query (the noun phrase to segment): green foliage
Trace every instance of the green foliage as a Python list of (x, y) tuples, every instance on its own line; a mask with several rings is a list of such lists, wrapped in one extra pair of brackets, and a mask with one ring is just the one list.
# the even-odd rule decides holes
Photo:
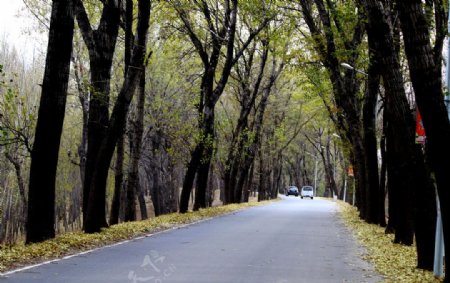
[(29, 151), (31, 151), (33, 135), (37, 117), (37, 112), (35, 102), (26, 92), (21, 92), (18, 85), (14, 80), (19, 79), (17, 75), (8, 75), (3, 71), (3, 65), (0, 69), (0, 147), (2, 146), (7, 148), (11, 145), (17, 145), (22, 146)]
[(155, 36), (150, 40), (155, 42), (153, 49), (153, 55), (149, 63), (147, 70), (148, 77), (150, 78), (147, 84), (148, 93), (146, 101), (146, 110), (145, 123), (152, 133), (156, 133), (162, 135), (170, 141), (167, 145), (166, 149), (174, 160), (183, 161), (189, 158), (189, 152), (197, 137), (198, 133), (196, 126), (198, 119), (198, 112), (196, 108), (199, 90), (196, 83), (197, 78), (195, 73), (199, 71), (199, 60), (193, 56), (188, 56), (191, 51), (185, 41), (177, 37), (161, 38), (161, 33), (166, 33), (161, 30), (155, 30)]

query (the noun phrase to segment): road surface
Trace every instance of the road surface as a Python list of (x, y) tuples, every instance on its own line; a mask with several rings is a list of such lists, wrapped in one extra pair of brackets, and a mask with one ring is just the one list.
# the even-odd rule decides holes
[(66, 283), (79, 282), (128, 282), (169, 283), (173, 282), (206, 283), (222, 282), (227, 283), (253, 283), (344, 282), (379, 282), (382, 278), (375, 273), (369, 264), (361, 260), (362, 249), (341, 222), (337, 214), (337, 207), (335, 203), (321, 199), (308, 200), (291, 196), (273, 204), (248, 209), (178, 229), (168, 231), (115, 246), (97, 250), (89, 253), (0, 277), (0, 282), (34, 282), (45, 283), (62, 282)]

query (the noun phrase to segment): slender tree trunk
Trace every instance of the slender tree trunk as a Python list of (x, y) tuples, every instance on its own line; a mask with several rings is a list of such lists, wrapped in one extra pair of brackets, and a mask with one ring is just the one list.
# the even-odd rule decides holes
[(89, 109), (89, 93), (83, 83), (84, 73), (84, 69), (81, 60), (79, 52), (77, 52), (74, 59), (72, 59), (74, 64), (73, 68), (79, 96), (80, 103), (82, 108), (82, 122), (83, 120), (82, 129), (82, 135), (78, 151), (80, 171), (80, 176), (81, 184), (84, 184), (85, 178), (87, 148), (88, 144), (88, 139), (87, 141), (88, 133)]
[(380, 221), (384, 222), (384, 210), (380, 211), (379, 200), (380, 198), (384, 197), (384, 193), (380, 193), (378, 170), (379, 172), (378, 164), (376, 130), (376, 120), (377, 104), (380, 80), (380, 62), (379, 62), (375, 52), (373, 38), (369, 36), (368, 38), (369, 50), (369, 57), (370, 59), (368, 73), (368, 86), (364, 100), (363, 111), (364, 150), (365, 150), (366, 171), (367, 193), (366, 199), (368, 214), (367, 223), (382, 224)]
[(119, 216), (120, 212), (121, 196), (123, 184), (123, 170), (124, 148), (124, 134), (118, 140), (116, 150), (115, 176), (114, 192), (112, 202), (110, 216), (109, 225), (119, 224)]
[(45, 71), (33, 149), (31, 155), (30, 182), (29, 186), (27, 228), (26, 243), (40, 242), (55, 236), (55, 186), (58, 157), (61, 136), (64, 118), (71, 58), (74, 25), (72, 1), (53, 0)]
[(417, 267), (423, 269), (432, 271), (434, 266), (434, 258), (436, 223), (437, 215), (435, 187), (433, 180), (432, 182), (430, 171), (425, 161), (421, 145), (416, 145), (416, 157), (418, 161), (415, 170), (415, 176), (417, 176), (418, 183), (416, 184), (414, 194), (414, 211), (415, 239), (417, 254)]
[(187, 213), (189, 206), (189, 201), (192, 190), (192, 188), (194, 181), (196, 172), (200, 162), (203, 150), (203, 144), (199, 143), (194, 150), (191, 155), (191, 159), (188, 165), (186, 174), (184, 178), (182, 190), (180, 198), (180, 207), (179, 209), (180, 213)]
[(394, 233), (397, 226), (397, 214), (398, 208), (396, 203), (398, 203), (395, 188), (395, 183), (394, 185), (395, 178), (392, 172), (393, 168), (391, 161), (392, 157), (390, 155), (391, 150), (389, 149), (391, 137), (391, 132), (387, 128), (391, 126), (388, 121), (387, 111), (384, 111), (383, 116), (383, 138), (384, 146), (382, 143), (383, 162), (385, 163), (387, 178), (387, 185), (388, 207), (388, 214), (389, 218), (385, 232), (387, 234)]
[(259, 179), (258, 198), (258, 202), (265, 200), (266, 200), (267, 174), (266, 176), (265, 164), (263, 156), (263, 149), (260, 147), (258, 151), (259, 159)]
[(386, 103), (386, 108), (389, 124), (388, 129), (389, 133), (387, 136), (388, 168), (391, 173), (388, 175), (389, 180), (391, 204), (395, 206), (395, 210), (396, 214), (395, 219), (395, 238), (394, 242), (412, 246), (414, 233), (413, 216), (413, 204), (412, 193), (414, 189), (413, 179), (411, 176), (413, 171), (407, 169), (412, 169), (414, 165), (407, 164), (408, 160), (404, 158), (406, 154), (404, 148), (410, 146), (403, 143), (403, 138), (399, 137), (401, 136), (398, 126), (392, 121), (396, 119), (393, 114), (393, 101)]
[[(124, 143), (125, 139), (124, 135), (121, 135), (118, 140), (116, 148), (115, 180), (113, 200), (112, 201), (110, 217), (110, 225), (117, 224), (119, 221), (121, 198), (122, 198), (121, 193), (123, 189), (124, 183), (123, 177), (124, 149)], [(129, 66), (131, 58), (131, 54), (133, 42), (132, 34), (133, 16), (133, 0), (126, 0), (125, 17), (125, 40), (124, 61), (125, 65), (124, 70), (124, 78), (126, 78), (127, 73)], [(124, 219), (126, 219), (127, 215), (124, 215)]]
[(6, 157), (11, 163), (14, 167), (16, 175), (17, 183), (18, 186), (21, 203), (22, 210), (21, 212), (22, 220), (20, 221), (26, 222), (27, 204), (26, 194), (25, 181), (23, 177), (22, 170), (22, 162), (8, 153), (6, 153)]
[(328, 137), (328, 140), (326, 146), (326, 156), (324, 156), (324, 158), (326, 157), (324, 165), (325, 168), (328, 173), (329, 177), (329, 183), (328, 183), (330, 191), (333, 195), (338, 195), (338, 191), (335, 178), (335, 169), (333, 168), (333, 164), (334, 162), (335, 164), (336, 160), (334, 157), (334, 161), (332, 164), (331, 157), (331, 152), (330, 147), (331, 141), (331, 137)]
[(252, 190), (252, 186), (253, 180), (254, 170), (255, 166), (253, 161), (248, 176), (245, 181), (244, 186), (244, 197), (243, 202), (249, 202), (249, 200), (250, 194)]
[(214, 105), (210, 105), (206, 104), (204, 109), (203, 122), (203, 128), (202, 132), (204, 137), (202, 141), (204, 148), (203, 155), (197, 170), (197, 182), (194, 209), (195, 210), (206, 207), (206, 195), (208, 180), (210, 166), (214, 148), (213, 149), (215, 135), (214, 130), (215, 117), (214, 110)]
[(380, 176), (379, 186), (380, 192), (379, 204), (378, 204), (380, 212), (379, 215), (380, 219), (379, 220), (380, 226), (385, 227), (387, 226), (386, 219), (386, 214), (385, 210), (386, 210), (385, 204), (386, 200), (386, 185), (387, 181), (386, 179), (387, 173), (386, 150), (386, 138), (384, 134), (385, 132), (383, 129), (383, 133), (380, 142), (381, 161)]
[(366, 182), (365, 178), (366, 176), (366, 172), (364, 151), (363, 142), (360, 136), (353, 135), (357, 137), (352, 143), (353, 155), (354, 156), (353, 161), (353, 168), (355, 179), (355, 185), (356, 193), (355, 191), (356, 199), (356, 205), (358, 208), (360, 213), (360, 217), (365, 220), (367, 219), (367, 214), (368, 212), (366, 200), (367, 198)]
[[(141, 75), (138, 97), (136, 119), (131, 124), (132, 139), (130, 139), (130, 164), (128, 173), (127, 192), (127, 197), (130, 204), (128, 207), (135, 210), (135, 200), (138, 196), (141, 213), (141, 219), (147, 219), (148, 217), (142, 190), (140, 189), (139, 178), (139, 162), (141, 154), (143, 130), (145, 95), (145, 69)], [(136, 218), (135, 211), (134, 212), (130, 210), (130, 214), (125, 216), (125, 221), (134, 221)]]

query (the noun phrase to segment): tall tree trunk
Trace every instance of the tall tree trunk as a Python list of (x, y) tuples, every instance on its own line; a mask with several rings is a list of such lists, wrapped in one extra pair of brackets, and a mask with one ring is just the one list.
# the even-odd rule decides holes
[(363, 115), (364, 147), (366, 159), (366, 171), (367, 193), (366, 199), (368, 214), (367, 222), (382, 225), (385, 223), (384, 209), (381, 210), (379, 198), (384, 198), (384, 193), (380, 191), (379, 184), (377, 147), (376, 132), (376, 120), (377, 104), (380, 81), (380, 62), (379, 62), (375, 52), (373, 38), (369, 36), (368, 39), (369, 49), (369, 53), (368, 86), (364, 100), (363, 111)]
[(101, 228), (106, 226), (105, 198), (106, 190), (106, 183), (110, 164), (118, 138), (123, 132), (129, 107), (135, 91), (138, 85), (141, 74), (145, 67), (144, 63), (144, 59), (146, 51), (146, 41), (149, 24), (150, 12), (151, 4), (150, 0), (139, 0), (138, 5), (138, 20), (136, 38), (136, 43), (133, 48), (132, 57), (130, 61), (130, 67), (113, 109), (105, 138), (103, 139), (96, 159), (95, 170), (92, 175), (92, 179), (90, 187), (89, 203), (87, 209), (87, 214), (85, 226), (85, 231), (89, 233), (98, 232)]
[[(199, 112), (199, 130), (202, 135), (201, 140), (192, 153), (191, 158), (185, 178), (180, 201), (180, 212), (185, 213), (188, 208), (189, 196), (191, 192), (194, 179), (197, 173), (196, 203), (194, 205), (195, 209), (205, 206), (204, 195), (206, 191), (207, 182), (213, 149), (212, 144), (214, 136), (214, 108), (223, 92), (228, 81), (232, 68), (252, 41), (268, 23), (268, 19), (264, 20), (261, 26), (251, 31), (247, 39), (242, 45), (240, 50), (235, 50), (235, 38), (238, 13), (238, 0), (233, 0), (229, 1), (225, 1), (223, 6), (219, 7), (224, 11), (212, 11), (213, 5), (208, 4), (207, 0), (197, 4), (209, 27), (209, 32), (208, 37), (211, 41), (204, 43), (200, 40), (205, 37), (195, 33), (195, 29), (187, 12), (182, 7), (176, 6), (174, 7), (182, 21), (193, 44), (203, 64), (203, 73), (201, 85)], [(225, 13), (221, 21), (211, 19), (211, 14), (221, 13)], [(221, 57), (223, 58), (223, 64), (219, 76), (216, 76), (217, 70)], [(223, 46), (226, 50), (222, 51)]]
[(118, 224), (119, 220), (121, 200), (121, 196), (123, 184), (123, 172), (124, 150), (124, 135), (119, 137), (116, 148), (115, 178), (114, 190), (111, 208), (109, 224), (111, 225)]
[(366, 176), (366, 172), (364, 150), (363, 142), (360, 136), (353, 135), (358, 137), (350, 143), (352, 143), (353, 158), (352, 162), (355, 179), (355, 187), (356, 205), (358, 208), (360, 213), (360, 217), (365, 220), (367, 219), (367, 214), (368, 212), (366, 200), (367, 199), (366, 180), (365, 181)]
[(436, 223), (437, 214), (435, 186), (433, 180), (432, 182), (430, 171), (425, 161), (421, 145), (416, 145), (416, 154), (417, 162), (414, 175), (417, 176), (418, 183), (414, 187), (414, 210), (415, 240), (417, 252), (417, 267), (423, 269), (432, 271), (434, 266), (434, 258)]
[(202, 128), (202, 137), (203, 148), (204, 148), (201, 160), (197, 170), (197, 181), (195, 198), (194, 209), (195, 210), (206, 207), (206, 195), (208, 180), (210, 166), (214, 148), (213, 149), (214, 143), (215, 133), (214, 124), (215, 122), (214, 105), (210, 105), (206, 104), (204, 108), (202, 120), (203, 125)]
[(256, 42), (253, 47), (253, 48), (249, 50), (248, 59), (243, 61), (245, 63), (243, 72), (239, 69), (239, 65), (236, 66), (240, 81), (241, 93), (241, 106), (239, 118), (233, 133), (228, 152), (225, 168), (224, 178), (226, 197), (226, 203), (231, 203), (236, 202), (234, 190), (235, 191), (237, 176), (240, 169), (239, 167), (242, 161), (242, 154), (246, 141), (248, 141), (248, 134), (245, 130), (249, 128), (248, 119), (255, 104), (257, 97), (260, 93), (260, 88), (264, 75), (265, 67), (267, 62), (269, 49), (269, 40), (265, 38), (262, 42), (262, 52), (260, 65), (258, 74), (254, 84), (250, 85), (254, 58), (256, 51)]
[[(235, 167), (235, 174), (230, 177), (235, 180), (233, 188), (231, 188), (234, 202), (240, 202), (243, 200), (242, 195), (243, 188), (255, 159), (256, 155), (260, 148), (262, 135), (264, 116), (268, 103), (269, 96), (272, 92), (272, 89), (276, 82), (284, 67), (284, 63), (282, 62), (278, 64), (273, 57), (271, 72), (267, 84), (264, 86), (261, 97), (252, 128), (253, 139), (250, 142), (249, 137), (250, 133), (246, 133), (241, 135), (238, 148), (238, 153), (239, 157), (237, 160)], [(265, 61), (267, 58), (267, 53), (262, 57)], [(265, 63), (261, 65), (261, 70), (265, 66)], [(259, 89), (259, 83), (257, 83), (257, 89)], [(260, 76), (264, 73), (261, 71)], [(246, 130), (250, 132), (250, 128)]]
[[(434, 57), (437, 52), (433, 52), (430, 42), (430, 36), (426, 19), (422, 7), (422, 2), (419, 0), (405, 1), (397, 1), (397, 7), (400, 17), (406, 54), (407, 55), (411, 78), (415, 93), (416, 102), (422, 116), (427, 136), (427, 143), (429, 150), (430, 163), (435, 175), (439, 197), (441, 201), (441, 209), (444, 237), (444, 242), (450, 243), (450, 213), (448, 202), (450, 198), (450, 192), (448, 189), (450, 185), (450, 163), (447, 161), (450, 160), (450, 124), (447, 111), (444, 104), (441, 80), (441, 71), (438, 67), (440, 64), (435, 61)], [(450, 254), (450, 244), (445, 245), (445, 254)], [(446, 266), (448, 266), (448, 255), (445, 260)], [(444, 282), (450, 282), (447, 275)]]
[[(434, 238), (433, 232), (428, 239), (425, 235), (434, 229), (431, 227), (435, 221), (435, 214), (426, 211), (435, 211), (434, 200), (434, 190), (430, 178), (425, 169), (423, 154), (416, 147), (414, 143), (414, 123), (404, 89), (399, 58), (394, 42), (393, 29), (386, 16), (386, 12), (380, 2), (371, 0), (366, 0), (366, 6), (369, 16), (369, 36), (373, 36), (377, 56), (383, 67), (381, 71), (386, 90), (386, 109), (391, 140), (388, 148), (390, 157), (388, 166), (391, 166), (396, 179), (391, 179), (388, 181), (398, 183), (394, 190), (398, 190), (398, 202), (393, 204), (398, 206), (395, 236), (395, 241), (409, 245), (413, 244), (413, 234), (415, 229), (417, 235), (416, 239), (418, 244), (422, 268), (432, 269), (432, 258), (428, 255), (433, 252), (433, 246), (426, 242), (433, 242)], [(430, 197), (426, 202), (418, 202), (418, 193)], [(424, 204), (428, 205), (425, 209), (416, 206), (423, 207)]]
[(267, 182), (267, 173), (265, 168), (265, 164), (263, 154), (263, 150), (260, 146), (258, 151), (259, 165), (259, 175), (258, 202), (266, 200)]
[[(84, 77), (85, 77), (83, 64), (82, 64), (80, 56), (81, 51), (78, 51), (82, 48), (78, 45), (78, 50), (75, 54), (73, 60), (72, 58), (75, 79), (77, 86), (79, 98), (82, 109), (82, 135), (78, 151), (80, 171), (80, 176), (81, 184), (84, 184), (85, 178), (86, 165), (88, 140), (88, 132), (89, 110), (89, 92), (83, 82)], [(78, 40), (75, 42), (80, 43)]]
[[(105, 1), (100, 21), (96, 30), (93, 30), (84, 6), (82, 0), (74, 0), (76, 4), (76, 18), (84, 41), (89, 51), (91, 79), (90, 77), (91, 88), (91, 92), (89, 104), (88, 139), (88, 147), (86, 157), (86, 167), (84, 176), (83, 191), (83, 225), (85, 226), (88, 221), (87, 211), (89, 205), (94, 205), (101, 206), (105, 211), (105, 202), (104, 200), (96, 204), (88, 204), (92, 200), (90, 190), (93, 177), (95, 173), (98, 154), (103, 140), (107, 131), (109, 119), (109, 102), (111, 71), (116, 42), (118, 34), (120, 15), (119, 5), (116, 1), (112, 0)], [(107, 225), (105, 218), (101, 225), (102, 227)], [(104, 211), (100, 217), (105, 215)]]
[(392, 157), (390, 156), (391, 150), (389, 147), (390, 146), (391, 134), (392, 131), (389, 130), (390, 124), (388, 121), (388, 115), (387, 111), (383, 111), (383, 136), (384, 146), (382, 152), (384, 151), (384, 161), (387, 173), (387, 185), (388, 207), (388, 217), (389, 215), (387, 226), (385, 231), (388, 235), (388, 233), (394, 233), (397, 226), (398, 212), (397, 214), (398, 209), (397, 205), (399, 197), (396, 195), (395, 184), (395, 176), (393, 175), (393, 171), (394, 167), (390, 165)]
[[(124, 135), (121, 135), (118, 140), (116, 148), (115, 180), (114, 189), (114, 193), (111, 207), (110, 220), (110, 225), (117, 224), (119, 221), (121, 198), (121, 194), (124, 183), (123, 177), (124, 147), (124, 142), (125, 140)], [(133, 34), (132, 30), (133, 20), (133, 0), (126, 0), (125, 15), (125, 40), (124, 61), (125, 65), (124, 70), (124, 78), (126, 78), (127, 73), (131, 58), (131, 54), (133, 42)], [(126, 219), (127, 215), (124, 215), (124, 219)]]
[(125, 217), (125, 221), (132, 221), (136, 220), (135, 204), (135, 200), (138, 196), (141, 215), (141, 219), (147, 219), (148, 217), (142, 190), (140, 189), (139, 176), (139, 162), (141, 154), (143, 130), (145, 95), (145, 69), (141, 74), (136, 112), (136, 116), (135, 120), (132, 120), (130, 129), (132, 134), (130, 135), (133, 139), (130, 139), (130, 163), (128, 172), (127, 193), (127, 198), (129, 202), (128, 208)]
[(151, 195), (154, 211), (156, 217), (162, 215), (163, 213), (163, 204), (161, 199), (162, 197), (160, 191), (161, 191), (159, 179), (158, 167), (154, 167), (152, 171), (154, 171), (152, 173), (153, 183), (151, 191)]
[(248, 176), (245, 181), (244, 184), (244, 195), (243, 202), (249, 202), (250, 192), (251, 194), (252, 188), (253, 178), (255, 165), (254, 162), (252, 162), (250, 170)]
[(18, 186), (21, 203), (22, 210), (20, 214), (22, 218), (20, 222), (26, 222), (27, 206), (26, 192), (25, 183), (22, 172), (23, 171), (22, 167), (22, 163), (20, 160), (8, 153), (5, 154), (6, 157), (11, 163), (14, 167), (16, 175), (17, 183)]
[(137, 143), (136, 145), (136, 149), (139, 153), (137, 163), (136, 173), (137, 177), (137, 182), (136, 191), (141, 214), (141, 219), (148, 219), (148, 215), (147, 210), (145, 198), (145, 193), (142, 186), (142, 182), (140, 180), (139, 168), (139, 164), (141, 156), (142, 148), (142, 143), (144, 128), (145, 97), (146, 73), (145, 68), (141, 75), (139, 89), (137, 118), (136, 125), (136, 139)]
[(71, 58), (74, 24), (72, 1), (53, 0), (45, 71), (35, 136), (35, 140), (31, 156), (31, 161), (28, 202), (27, 232), (26, 243), (40, 242), (55, 236), (55, 184), (60, 142), (64, 118)]
[[(354, 70), (348, 70), (342, 75), (341, 65), (337, 56), (338, 50), (335, 41), (335, 31), (341, 35), (345, 33), (341, 25), (336, 26), (337, 32), (332, 26), (331, 15), (334, 22), (340, 22), (333, 7), (328, 7), (330, 11), (327, 10), (323, 0), (302, 0), (300, 3), (305, 21), (313, 37), (316, 49), (321, 57), (324, 65), (328, 71), (332, 85), (335, 103), (338, 110), (341, 114), (337, 115), (335, 122), (336, 126), (344, 133), (351, 144), (353, 157), (352, 163), (355, 174), (357, 205), (360, 211), (360, 217), (367, 220), (366, 197), (367, 192), (366, 185), (366, 172), (363, 137), (363, 128), (360, 111), (361, 106), (357, 95), (359, 91), (359, 83)], [(354, 30), (353, 36), (344, 42), (345, 50), (352, 54), (348, 59), (346, 63), (352, 65), (357, 62), (358, 57), (358, 53), (353, 51), (361, 44), (364, 33), (364, 23), (360, 19)], [(313, 15), (313, 11), (312, 2), (314, 2), (320, 19), (320, 24), (316, 24), (316, 19)], [(362, 13), (359, 8), (357, 13)], [(362, 18), (359, 14), (358, 17)]]
[(184, 178), (182, 190), (180, 198), (180, 207), (179, 209), (180, 213), (187, 213), (189, 206), (189, 201), (197, 169), (200, 163), (201, 158), (203, 150), (203, 143), (198, 143), (195, 148), (191, 154), (191, 159), (188, 165), (186, 173)]
[(336, 161), (336, 157), (334, 157), (334, 160), (332, 164), (331, 157), (331, 152), (330, 148), (331, 142), (331, 138), (329, 135), (328, 140), (326, 146), (326, 156), (324, 156), (324, 158), (326, 157), (325, 161), (324, 167), (328, 173), (329, 177), (329, 182), (328, 184), (330, 191), (333, 195), (337, 196), (338, 195), (338, 191), (336, 183), (335, 174), (335, 169), (332, 167), (335, 166)]
[[(386, 211), (385, 213), (386, 208), (385, 204), (386, 200), (386, 185), (387, 181), (386, 179), (387, 173), (386, 140), (385, 134), (385, 130), (383, 129), (382, 138), (381, 136), (380, 145), (381, 160), (380, 177), (379, 185), (380, 193), (380, 198), (378, 199), (379, 203), (378, 205), (380, 210), (379, 217), (380, 217), (379, 222), (381, 227), (387, 227), (386, 218)], [(384, 121), (383, 123), (383, 127), (384, 129)]]

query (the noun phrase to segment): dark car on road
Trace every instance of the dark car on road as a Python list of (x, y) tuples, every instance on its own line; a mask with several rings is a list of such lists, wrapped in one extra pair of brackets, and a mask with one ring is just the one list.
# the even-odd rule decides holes
[(298, 197), (299, 193), (299, 191), (297, 187), (295, 186), (291, 186), (287, 189), (286, 196), (293, 195), (297, 197)]

